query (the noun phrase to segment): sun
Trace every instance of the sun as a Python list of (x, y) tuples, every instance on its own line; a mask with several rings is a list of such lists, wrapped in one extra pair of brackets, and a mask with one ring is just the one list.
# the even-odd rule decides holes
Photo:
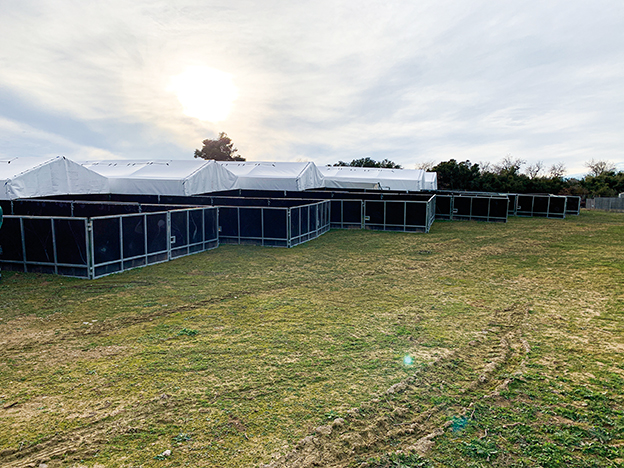
[(193, 66), (187, 68), (182, 74), (171, 77), (171, 83), (168, 89), (175, 93), (183, 107), (185, 114), (203, 121), (218, 122), (225, 120), (230, 113), (234, 101), (238, 96), (238, 91), (230, 74), (216, 69), (204, 66)]

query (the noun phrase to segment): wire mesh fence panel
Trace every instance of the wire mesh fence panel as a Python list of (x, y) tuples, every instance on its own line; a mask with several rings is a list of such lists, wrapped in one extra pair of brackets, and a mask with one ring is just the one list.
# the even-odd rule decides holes
[(307, 240), (308, 240), (308, 235), (310, 230), (309, 227), (309, 207), (307, 206), (302, 206), (301, 208), (300, 206), (301, 220), (301, 231), (302, 241)]
[(24, 258), (23, 253), (22, 231), (21, 224), (21, 218), (19, 217), (9, 215), (5, 215), (3, 219), (3, 224), (0, 230), (0, 246), (2, 246), (2, 256), (0, 256), (0, 260), (4, 263), (9, 262), (19, 262), (20, 268), (18, 269), (24, 270), (23, 263)]
[[(88, 278), (94, 278), (136, 267), (169, 260), (175, 257), (218, 247), (218, 210), (215, 206), (158, 213), (141, 213), (88, 218), (78, 217), (56, 217), (11, 215), (6, 217), (0, 237), (4, 252), (0, 259), (5, 269), (22, 271), (51, 273)], [(50, 204), (54, 211), (58, 205)]]
[(121, 247), (122, 241), (121, 217), (111, 217), (109, 218), (96, 218), (92, 219), (92, 228), (91, 243), (93, 251), (93, 269), (92, 276), (97, 277), (124, 270), (123, 269)]
[(442, 220), (448, 220), (452, 219), (453, 211), (453, 196), (449, 195), (435, 194), (435, 218)]
[(565, 218), (566, 206), (566, 196), (557, 196), (546, 194), (519, 194), (518, 197), (516, 213), (517, 216), (526, 216), (545, 217), (562, 219)]
[(57, 268), (57, 273), (67, 276), (89, 277), (89, 255), (87, 231), (87, 221), (84, 219), (54, 219), (55, 241)]
[(314, 233), (317, 231), (318, 227), (318, 205), (314, 204), (315, 205), (310, 205), (308, 209), (309, 211), (309, 231), (310, 233)]
[(133, 216), (123, 217), (122, 220), (123, 258), (130, 258), (147, 255), (145, 216), (141, 215), (142, 216)]
[(550, 200), (548, 196), (533, 196), (533, 216), (540, 217), (548, 217), (549, 209), (549, 202)]
[(330, 229), (330, 210), (331, 202), (328, 200), (308, 205), (290, 208), (290, 214), (289, 218), (290, 222), (289, 232), (290, 232), (289, 244), (291, 247), (313, 239), (318, 237)]
[(547, 217), (552, 218), (565, 218), (567, 202), (567, 198), (564, 196), (552, 196), (552, 194), (549, 198), (548, 211)]
[(288, 247), (288, 208), (253, 206), (218, 206), (220, 227), (219, 238), (219, 243), (229, 243)]
[(506, 194), (501, 194), (474, 192), (455, 192), (451, 193), (435, 194), (435, 219), (444, 220), (465, 220), (495, 222), (506, 222), (509, 214), (509, 206), (510, 200)]
[(507, 222), (509, 214), (509, 209), (510, 199), (507, 197), (493, 197), (489, 199), (489, 217), (488, 221), (498, 221)]
[(172, 258), (189, 254), (188, 246), (189, 244), (188, 234), (189, 230), (188, 210), (182, 210), (180, 211), (175, 211), (170, 213), (170, 245)]
[(518, 202), (518, 194), (510, 194), (512, 193), (506, 195), (509, 201), (508, 208), (508, 216), (515, 216), (516, 214)]
[(53, 229), (53, 225), (52, 218), (23, 218), (23, 230), (25, 243), (27, 247), (26, 254), (26, 260), (30, 262), (53, 264), (55, 263), (55, 259)]
[(580, 215), (581, 197), (579, 196), (572, 196), (568, 195), (566, 198), (566, 204), (565, 215)]
[(600, 197), (602, 198), (587, 199), (587, 209), (593, 209), (609, 211), (624, 211), (624, 198), (606, 197)]
[(453, 199), (453, 206), (452, 219), (462, 220), (470, 220), (472, 216), (472, 197), (454, 196)]
[(169, 237), (167, 213), (145, 214), (147, 230), (147, 238), (146, 242), (147, 248), (147, 263), (155, 263), (167, 260), (168, 258), (168, 235)]
[[(98, 277), (115, 272), (166, 261), (179, 257), (218, 247), (218, 212), (214, 206), (204, 208), (194, 208), (156, 213), (143, 213), (92, 219), (93, 277)], [(119, 241), (117, 242), (114, 232), (116, 223), (120, 223)]]
[(335, 199), (331, 201), (331, 227), (341, 229), (361, 229), (363, 222), (363, 202), (360, 200), (349, 200)]
[(517, 199), (516, 216), (533, 216), (533, 207), (534, 197), (530, 195), (518, 195)]
[(250, 241), (255, 244), (262, 240), (262, 222), (263, 224), (262, 216), (262, 212), (260, 208), (244, 208), (240, 207), (238, 211), (239, 215), (240, 237), (246, 241)]
[(385, 222), (385, 202), (381, 201), (372, 201), (368, 200), (364, 202), (364, 224), (365, 228), (370, 229), (383, 229)]
[(203, 209), (204, 225), (204, 241), (206, 249), (213, 247), (218, 245), (218, 232), (219, 224), (218, 220), (219, 216), (219, 212), (217, 208), (213, 209)]
[(17, 271), (46, 273), (80, 277), (89, 277), (87, 237), (87, 220), (80, 218), (68, 218), (34, 217), (9, 215), (5, 216), (3, 225), (0, 231), (0, 244), (4, 250), (0, 260), (4, 269)]
[(470, 219), (476, 221), (490, 221), (490, 202), (491, 198), (481, 197), (472, 197), (471, 215)]
[(385, 202), (385, 221), (386, 229), (394, 230), (396, 227), (396, 230), (404, 230), (406, 223), (406, 202), (397, 202), (393, 201), (391, 202)]
[(301, 234), (301, 212), (300, 208), (291, 208), (290, 213), (290, 219), (289, 228), (290, 230), (291, 246), (294, 241), (295, 245)]
[(263, 223), (263, 245), (272, 246), (288, 246), (288, 209), (262, 209)]
[(219, 207), (219, 243), (239, 243), (239, 224), (238, 207)]
[(432, 205), (433, 201), (425, 203), (421, 202), (405, 202), (406, 215), (405, 218), (405, 231), (424, 232), (428, 232), (434, 220), (434, 211)]
[(380, 201), (364, 200), (364, 207), (365, 213), (364, 222), (366, 229), (379, 230), (413, 232), (428, 232), (435, 217), (428, 215), (433, 212), (433, 198), (430, 202), (410, 201), (400, 201), (388, 200)]

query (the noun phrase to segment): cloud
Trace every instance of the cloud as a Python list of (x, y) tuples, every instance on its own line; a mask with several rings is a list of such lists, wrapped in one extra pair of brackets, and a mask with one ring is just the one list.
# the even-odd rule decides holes
[[(40, 130), (21, 123), (5, 119), (0, 117), (0, 158), (10, 158), (24, 156), (40, 156), (44, 158), (60, 155), (66, 156), (73, 160), (116, 159), (125, 159), (122, 155), (112, 153), (104, 149), (90, 146), (79, 145), (58, 135)], [(16, 140), (20, 141), (19, 146), (15, 146), (12, 142)]]
[[(15, 105), (0, 116), (37, 132), (38, 147), (90, 147), (129, 158), (145, 157), (188, 158), (203, 140), (225, 130), (248, 159), (286, 160), (309, 159), (322, 164), (368, 156), (392, 159), (409, 168), (422, 159), (496, 161), (510, 153), (528, 160), (562, 161), (583, 171), (583, 162), (592, 158), (620, 161), (624, 137), (619, 127), (624, 115), (624, 50), (621, 29), (624, 11), (616, 0), (581, 1), (531, 0), (521, 3), (447, 0), (414, 2), (348, 1), (289, 2), (149, 1), (98, 3), (43, 0), (5, 3), (0, 21), (4, 39), (0, 45), (0, 99), (9, 92)], [(186, 116), (174, 93), (167, 91), (172, 76), (179, 75), (189, 66), (208, 66), (231, 74), (239, 93), (229, 118), (216, 126)], [(0, 127), (5, 152), (34, 147), (22, 134)]]

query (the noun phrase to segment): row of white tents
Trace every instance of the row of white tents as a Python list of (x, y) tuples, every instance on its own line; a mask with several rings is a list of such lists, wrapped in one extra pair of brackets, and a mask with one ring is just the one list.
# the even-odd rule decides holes
[(149, 161), (115, 160), (78, 162), (59, 156), (52, 158), (23, 157), (0, 160), (0, 200), (74, 194), (104, 194), (108, 193), (127, 194), (194, 195), (237, 189), (278, 190), (299, 191), (322, 188), (343, 189), (372, 189), (411, 191), (437, 190), (437, 173), (419, 170), (318, 166), (311, 162), (218, 162), (199, 159), (183, 160), (157, 160)]

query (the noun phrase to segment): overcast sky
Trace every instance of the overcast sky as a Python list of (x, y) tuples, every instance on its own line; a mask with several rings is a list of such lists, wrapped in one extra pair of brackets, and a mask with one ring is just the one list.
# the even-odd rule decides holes
[[(409, 168), (426, 161), (465, 160), (496, 163), (507, 155), (534, 163), (541, 160), (547, 166), (564, 161), (569, 175), (586, 173), (585, 162), (593, 158), (612, 161), (624, 171), (624, 2), (620, 0), (493, 0), (345, 1), (157, 0), (139, 1), (0, 0), (0, 157), (65, 155), (72, 159), (190, 159), (202, 140), (226, 131), (247, 160), (308, 161), (323, 164), (369, 156), (378, 160), (388, 158)], [(171, 87), (173, 78), (191, 67), (210, 67), (229, 74), (238, 92), (228, 117), (218, 124), (184, 115), (184, 109)]]

